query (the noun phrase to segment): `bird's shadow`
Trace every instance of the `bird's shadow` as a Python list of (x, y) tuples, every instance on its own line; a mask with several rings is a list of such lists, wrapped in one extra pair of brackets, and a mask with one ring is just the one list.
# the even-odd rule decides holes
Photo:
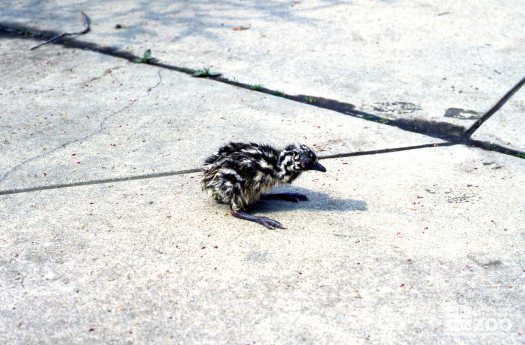
[(352, 199), (345, 199), (333, 198), (328, 194), (323, 192), (311, 190), (299, 187), (293, 187), (289, 188), (278, 188), (269, 193), (280, 193), (287, 192), (304, 194), (308, 197), (308, 201), (304, 201), (294, 202), (278, 200), (262, 200), (248, 207), (247, 212), (267, 213), (275, 211), (283, 211), (301, 209), (305, 209), (315, 211), (340, 211), (344, 212), (355, 211), (367, 211), (368, 207), (366, 202), (362, 200)]

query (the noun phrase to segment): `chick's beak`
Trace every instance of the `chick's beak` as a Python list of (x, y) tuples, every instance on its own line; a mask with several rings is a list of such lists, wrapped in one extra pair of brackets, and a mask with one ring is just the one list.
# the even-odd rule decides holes
[(326, 168), (318, 162), (314, 162), (309, 168), (309, 170), (314, 170), (322, 172), (326, 172)]

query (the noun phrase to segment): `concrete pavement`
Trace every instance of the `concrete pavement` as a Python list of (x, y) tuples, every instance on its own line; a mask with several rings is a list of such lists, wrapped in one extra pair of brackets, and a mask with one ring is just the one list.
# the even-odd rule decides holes
[[(518, 32), (524, 7), (519, 1), (424, 4), (416, 1), (343, 3), (339, 2), (154, 2), (32, 2), (21, 1), (1, 8), (0, 67), (3, 73), (0, 101), (0, 342), (7, 344), (152, 344), (331, 344), (335, 343), (518, 344), (524, 342), (525, 161), (513, 155), (470, 147), (461, 140), (439, 135), (424, 135), (391, 125), (390, 120), (468, 127), (520, 79), (523, 50)], [(238, 220), (200, 191), (198, 171), (203, 158), (228, 140), (261, 141), (280, 146), (297, 141), (313, 146), (324, 158), (328, 173), (307, 173), (288, 189), (308, 194), (310, 201), (296, 204), (261, 202), (250, 211), (280, 220), (288, 229), (271, 232), (256, 224)], [(30, 30), (78, 31), (80, 9), (90, 15), (93, 31), (76, 40), (117, 47), (139, 54), (146, 48), (167, 65), (195, 68), (210, 66), (246, 84), (260, 83), (274, 90), (311, 96), (315, 100), (299, 102), (155, 66), (133, 63), (110, 55), (52, 44), (30, 51), (39, 41), (31, 38)], [(521, 89), (474, 133), (475, 137), (523, 152)], [(332, 111), (318, 106), (322, 98), (339, 102), (352, 111)], [(372, 121), (358, 118), (358, 114), (378, 115)]]

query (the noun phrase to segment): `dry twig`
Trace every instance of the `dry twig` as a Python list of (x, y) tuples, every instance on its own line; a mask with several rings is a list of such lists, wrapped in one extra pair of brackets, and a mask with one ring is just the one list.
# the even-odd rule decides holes
[(81, 12), (82, 17), (82, 21), (84, 25), (85, 29), (79, 32), (71, 33), (66, 32), (55, 36), (46, 41), (35, 46), (30, 49), (30, 50), (34, 50), (42, 46), (53, 42), (61, 38), (68, 36), (75, 36), (87, 34), (91, 29), (90, 24), (91, 26), (91, 21), (89, 17), (83, 12)]

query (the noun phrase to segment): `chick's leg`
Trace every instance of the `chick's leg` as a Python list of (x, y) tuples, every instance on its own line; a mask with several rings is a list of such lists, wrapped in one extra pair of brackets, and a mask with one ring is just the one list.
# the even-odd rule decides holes
[(250, 221), (255, 222), (264, 226), (269, 229), (274, 229), (276, 228), (285, 229), (283, 225), (279, 222), (275, 220), (265, 217), (255, 216), (247, 213), (243, 211), (236, 211), (232, 209), (231, 208), (231, 213), (234, 217)]
[(274, 193), (270, 194), (263, 194), (260, 199), (267, 200), (281, 200), (293, 202), (306, 201), (309, 199), (306, 195), (298, 193)]

